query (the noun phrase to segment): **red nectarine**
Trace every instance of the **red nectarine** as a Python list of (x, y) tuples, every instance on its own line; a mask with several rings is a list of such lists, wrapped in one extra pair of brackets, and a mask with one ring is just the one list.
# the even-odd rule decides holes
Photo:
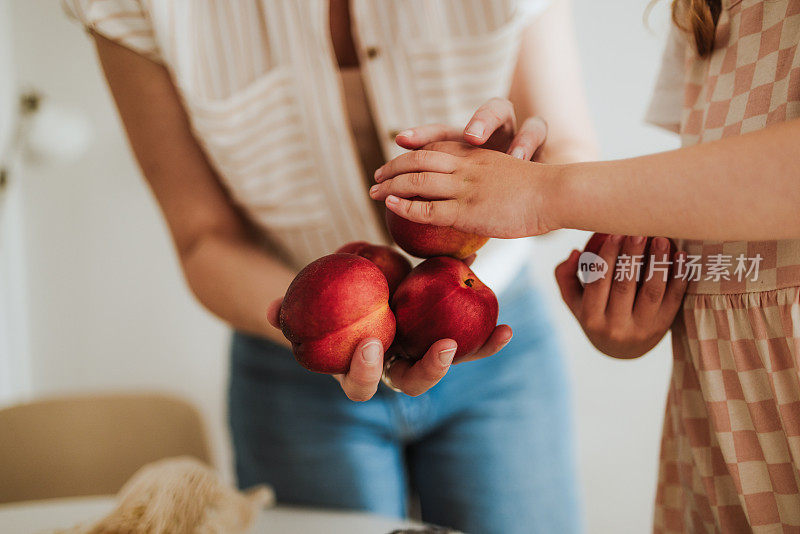
[(359, 242), (351, 242), (339, 248), (336, 253), (348, 253), (358, 255), (367, 259), (374, 263), (383, 273), (387, 280), (389, 288), (390, 296), (394, 293), (402, 280), (408, 275), (412, 268), (411, 264), (408, 259), (391, 247), (380, 245), (375, 245), (361, 241)]
[(455, 358), (462, 358), (476, 352), (487, 340), (496, 326), (498, 315), (498, 302), (492, 290), (480, 281), (467, 265), (461, 261), (450, 257), (435, 257), (426, 260), (416, 267), (401, 283), (392, 300), (392, 306), (397, 320), (397, 341), (408, 357), (414, 359), (420, 359), (435, 341), (448, 338), (457, 341), (458, 348)]
[(416, 257), (425, 258), (440, 256), (449, 256), (464, 260), (479, 249), (488, 241), (487, 237), (462, 232), (451, 227), (429, 225), (413, 222), (387, 210), (386, 215), (386, 223), (389, 231), (396, 244), (406, 252)]
[(609, 236), (609, 234), (603, 233), (594, 233), (587, 242), (584, 248), (584, 252), (590, 252), (595, 254), (599, 254), (600, 249), (605, 241)]
[(367, 337), (377, 337), (382, 343), (385, 351), (392, 344), (395, 333), (395, 318), (389, 306), (389, 291), (386, 279), (378, 267), (367, 259), (353, 254), (331, 254), (316, 260), (300, 271), (288, 288), (280, 310), (280, 323), (283, 334), (292, 343), (294, 355), (299, 363), (311, 371), (333, 374), (343, 373), (348, 370), (351, 358), (358, 344)]

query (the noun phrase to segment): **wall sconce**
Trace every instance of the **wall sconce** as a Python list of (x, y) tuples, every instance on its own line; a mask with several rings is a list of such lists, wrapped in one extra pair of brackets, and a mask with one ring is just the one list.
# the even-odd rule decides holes
[(75, 111), (47, 101), (39, 92), (32, 90), (20, 94), (16, 118), (13, 125), (13, 130), (7, 145), (0, 153), (0, 196), (7, 189), (12, 173), (20, 159), (25, 157), (34, 162), (48, 162), (52, 161), (66, 163), (76, 160), (88, 150), (92, 136), (92, 128), (85, 116)]

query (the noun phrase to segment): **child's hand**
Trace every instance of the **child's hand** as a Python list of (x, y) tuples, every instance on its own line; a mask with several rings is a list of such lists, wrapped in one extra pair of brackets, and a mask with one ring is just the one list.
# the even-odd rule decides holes
[[(581, 252), (573, 251), (567, 260), (556, 268), (555, 274), (564, 300), (577, 319), (592, 344), (603, 353), (616, 358), (636, 358), (651, 350), (665, 335), (680, 308), (687, 285), (686, 277), (669, 276), (669, 281), (658, 271), (648, 278), (648, 273), (643, 271), (644, 281), (637, 292), (637, 281), (633, 279), (621, 281), (616, 280), (614, 274), (617, 258), (621, 253), (630, 256), (638, 256), (644, 254), (647, 239), (642, 237), (611, 235), (602, 245), (599, 254), (609, 265), (609, 270), (604, 277), (582, 288), (576, 275)], [(673, 260), (685, 252), (678, 252), (669, 259), (669, 240), (659, 237), (652, 240), (650, 255), (659, 261)]]
[(521, 160), (498, 152), (474, 147), (460, 142), (435, 142), (417, 151), (405, 153), (376, 170), (375, 179), (379, 183), (371, 188), (370, 195), (373, 199), (385, 202), (388, 209), (409, 220), (441, 226), (451, 226), (459, 230), (490, 237), (511, 238), (539, 235), (558, 228), (549, 218), (544, 210), (547, 193), (556, 184), (555, 173), (556, 166), (544, 165)]

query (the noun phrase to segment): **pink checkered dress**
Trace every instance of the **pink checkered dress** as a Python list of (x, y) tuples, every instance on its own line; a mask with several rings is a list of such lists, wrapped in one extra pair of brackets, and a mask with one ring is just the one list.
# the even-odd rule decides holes
[[(800, 241), (742, 242), (685, 242), (687, 253), (702, 257), (699, 278), (695, 272), (685, 302), (673, 328), (674, 365), (664, 423), (654, 528), (657, 533), (700, 532), (800, 532)], [(684, 146), (746, 133), (800, 117), (800, 0), (725, 0), (717, 31), (717, 47), (709, 59), (698, 59), (690, 46), (685, 46), (683, 108), (679, 127)], [(660, 84), (669, 83), (663, 72)]]

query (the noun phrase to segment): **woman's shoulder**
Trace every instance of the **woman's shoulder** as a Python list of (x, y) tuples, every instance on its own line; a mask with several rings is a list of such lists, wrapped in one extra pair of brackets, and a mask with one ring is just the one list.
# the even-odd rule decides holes
[(98, 34), (129, 48), (154, 61), (161, 62), (161, 56), (146, 3), (142, 0), (60, 0), (67, 14), (82, 24), (89, 32)]

